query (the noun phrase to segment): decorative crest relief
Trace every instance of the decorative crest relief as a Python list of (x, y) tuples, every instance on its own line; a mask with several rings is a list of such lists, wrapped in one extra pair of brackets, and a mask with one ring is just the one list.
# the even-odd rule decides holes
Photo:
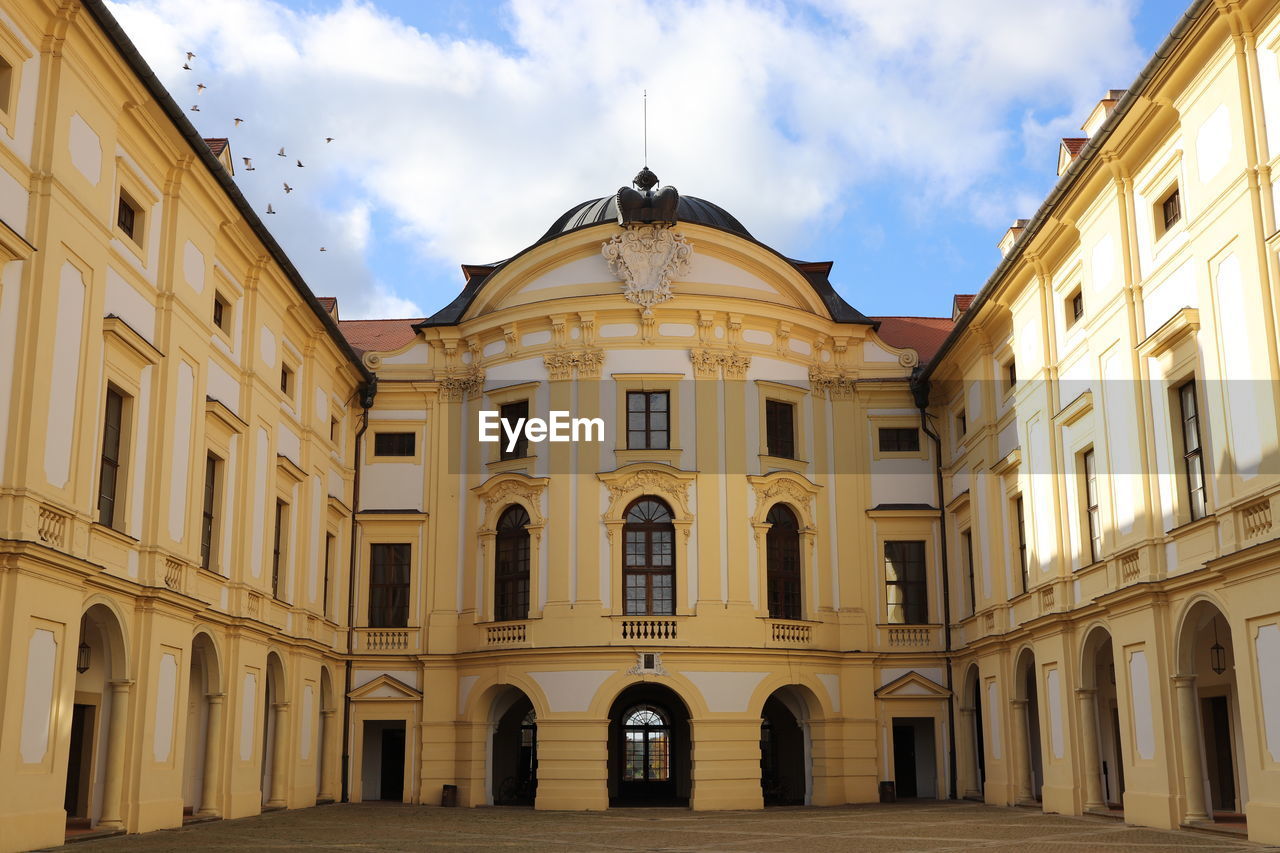
[(633, 225), (603, 244), (602, 253), (614, 273), (624, 284), (623, 292), (625, 297), (648, 312), (655, 305), (673, 298), (670, 286), (672, 280), (688, 274), (692, 246), (685, 238), (664, 225)]

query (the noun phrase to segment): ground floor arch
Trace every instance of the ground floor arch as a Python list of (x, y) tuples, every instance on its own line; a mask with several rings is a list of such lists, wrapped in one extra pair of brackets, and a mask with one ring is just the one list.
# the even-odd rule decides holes
[(812, 801), (813, 783), (813, 748), (810, 726), (816, 701), (808, 689), (797, 685), (789, 685), (774, 691), (765, 701), (761, 713), (761, 787), (764, 806), (808, 804)]
[(1235, 651), (1229, 623), (1221, 609), (1212, 601), (1202, 600), (1192, 605), (1184, 616), (1178, 633), (1177, 674), (1173, 676), (1178, 735), (1182, 761), (1182, 788), (1185, 804), (1184, 822), (1244, 822), (1244, 803), (1248, 800), (1242, 743)]
[(509, 687), (494, 697), (490, 715), (492, 726), (489, 755), (490, 798), (493, 804), (508, 806), (532, 806), (536, 803), (537, 783), (537, 720), (532, 701), (524, 692), (514, 687)]
[(190, 660), (187, 697), (186, 743), (183, 778), (183, 816), (213, 817), (221, 814), (219, 795), (219, 760), (223, 728), (225, 695), (222, 689), (222, 679), (216, 648), (210, 635), (202, 631), (194, 636)]
[(1015, 802), (1040, 802), (1042, 797), (1043, 778), (1043, 756), (1040, 726), (1040, 716), (1037, 666), (1034, 652), (1026, 647), (1017, 657), (1014, 670), (1013, 698), (1011, 702), (1013, 713), (1012, 732), (1015, 749)]
[(1084, 810), (1089, 811), (1108, 811), (1123, 814), (1125, 783), (1125, 752), (1116, 674), (1114, 643), (1110, 631), (1099, 624), (1089, 631), (1082, 648), (1080, 675), (1081, 686), (1077, 691), (1084, 785)]
[(984, 797), (986, 770), (982, 693), (980, 672), (976, 663), (967, 668), (963, 684), (960, 708), (961, 725), (958, 739), (964, 744), (966, 756), (961, 765), (960, 784), (962, 797), (970, 799), (980, 799)]
[(123, 792), (125, 757), (132, 682), (129, 665), (129, 654), (122, 625), (114, 609), (97, 602), (85, 610), (80, 621), (77, 646), (73, 658), (75, 669), (75, 689), (68, 734), (68, 758), (64, 799), (68, 831), (92, 829), (107, 830), (124, 828)]
[(691, 733), (688, 707), (674, 691), (662, 685), (644, 683), (631, 686), (621, 692), (612, 704), (609, 715), (608, 762), (609, 801), (612, 806), (644, 805), (688, 805), (692, 786)]
[(283, 663), (279, 655), (273, 651), (267, 655), (263, 711), (261, 774), (261, 792), (263, 807), (268, 808), (281, 808), (287, 806), (287, 746), (289, 739), (289, 708)]

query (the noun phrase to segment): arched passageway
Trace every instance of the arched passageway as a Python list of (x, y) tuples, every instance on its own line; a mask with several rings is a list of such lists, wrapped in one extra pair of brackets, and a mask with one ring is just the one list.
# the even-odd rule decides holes
[(491, 797), (494, 805), (515, 806), (532, 806), (536, 803), (537, 781), (537, 725), (536, 714), (531, 701), (522, 691), (512, 687), (495, 697), (492, 710), (493, 731), (490, 754)]
[(963, 797), (971, 799), (984, 799), (986, 773), (984, 731), (980, 676), (978, 667), (975, 663), (969, 667), (965, 677), (962, 696), (960, 737), (966, 740), (967, 760), (962, 768), (961, 787)]
[(1043, 763), (1039, 719), (1037, 680), (1037, 669), (1033, 652), (1028, 647), (1019, 656), (1015, 666), (1014, 697), (1011, 703), (1013, 711), (1013, 733), (1015, 745), (1018, 749), (1015, 759), (1015, 802), (1040, 802), (1043, 782)]
[(1247, 780), (1244, 774), (1234, 648), (1229, 624), (1220, 608), (1207, 601), (1200, 601), (1187, 612), (1179, 632), (1178, 673), (1174, 678), (1178, 741), (1182, 752), (1183, 788), (1185, 807), (1184, 823), (1207, 821), (1244, 824), (1243, 804), (1248, 801)]
[(688, 805), (691, 788), (691, 752), (689, 714), (686, 706), (675, 692), (661, 685), (644, 683), (634, 685), (623, 691), (613, 703), (610, 713), (608, 765), (610, 804), (615, 806), (638, 805)]
[(1085, 776), (1085, 811), (1109, 811), (1123, 814), (1123, 798), (1125, 787), (1125, 766), (1113, 644), (1109, 630), (1098, 626), (1089, 633), (1083, 648), (1081, 671), (1082, 686), (1077, 692)]
[(184, 816), (212, 817), (221, 814), (218, 797), (219, 777), (219, 746), (222, 738), (224, 702), (216, 650), (210, 635), (201, 632), (193, 639), (189, 676), (183, 787)]
[(777, 690), (766, 699), (761, 712), (761, 784), (764, 806), (801, 805), (810, 802), (812, 795), (812, 751), (809, 727), (811, 712), (805, 689), (797, 686), (787, 686)]
[(264, 808), (282, 808), (287, 806), (287, 763), (286, 754), (289, 730), (288, 719), (289, 704), (285, 684), (285, 675), (281, 659), (274, 651), (267, 654), (263, 718), (263, 745), (261, 769), (261, 795)]

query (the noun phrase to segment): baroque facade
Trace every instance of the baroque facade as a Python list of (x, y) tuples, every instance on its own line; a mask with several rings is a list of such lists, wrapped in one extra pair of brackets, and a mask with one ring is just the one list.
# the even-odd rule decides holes
[[(0, 848), (18, 850), (57, 844), (70, 832), (139, 831), (349, 798), (587, 810), (655, 802), (709, 809), (958, 797), (1121, 816), (1133, 824), (1241, 828), (1257, 840), (1280, 841), (1280, 550), (1271, 523), (1277, 468), (1276, 215), (1269, 139), (1280, 140), (1280, 15), (1270, 2), (1196, 2), (1130, 90), (1110, 92), (1059, 156), (1059, 182), (1036, 216), (1009, 229), (995, 275), (944, 318), (864, 316), (834, 291), (829, 263), (796, 261), (761, 243), (728, 211), (639, 173), (630, 188), (572, 207), (534, 244), (500, 263), (468, 265), (459, 297), (427, 319), (340, 321), (334, 300), (316, 299), (236, 188), (227, 140), (201, 140), (98, 0), (23, 0), (0, 9), (0, 624)], [(601, 424), (570, 442), (481, 438), (484, 411), (512, 423), (562, 412)]]

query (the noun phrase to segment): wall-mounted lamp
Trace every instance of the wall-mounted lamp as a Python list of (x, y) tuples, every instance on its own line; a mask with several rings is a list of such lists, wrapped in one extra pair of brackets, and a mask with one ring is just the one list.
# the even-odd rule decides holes
[(1220, 675), (1225, 672), (1226, 666), (1225, 648), (1218, 641), (1216, 623), (1216, 617), (1214, 623), (1214, 636), (1215, 642), (1210, 648), (1210, 664), (1211, 668), (1216, 674)]
[(86, 642), (82, 641), (78, 646), (76, 664), (77, 672), (82, 674), (88, 670), (90, 666), (90, 659), (91, 651), (90, 647)]

